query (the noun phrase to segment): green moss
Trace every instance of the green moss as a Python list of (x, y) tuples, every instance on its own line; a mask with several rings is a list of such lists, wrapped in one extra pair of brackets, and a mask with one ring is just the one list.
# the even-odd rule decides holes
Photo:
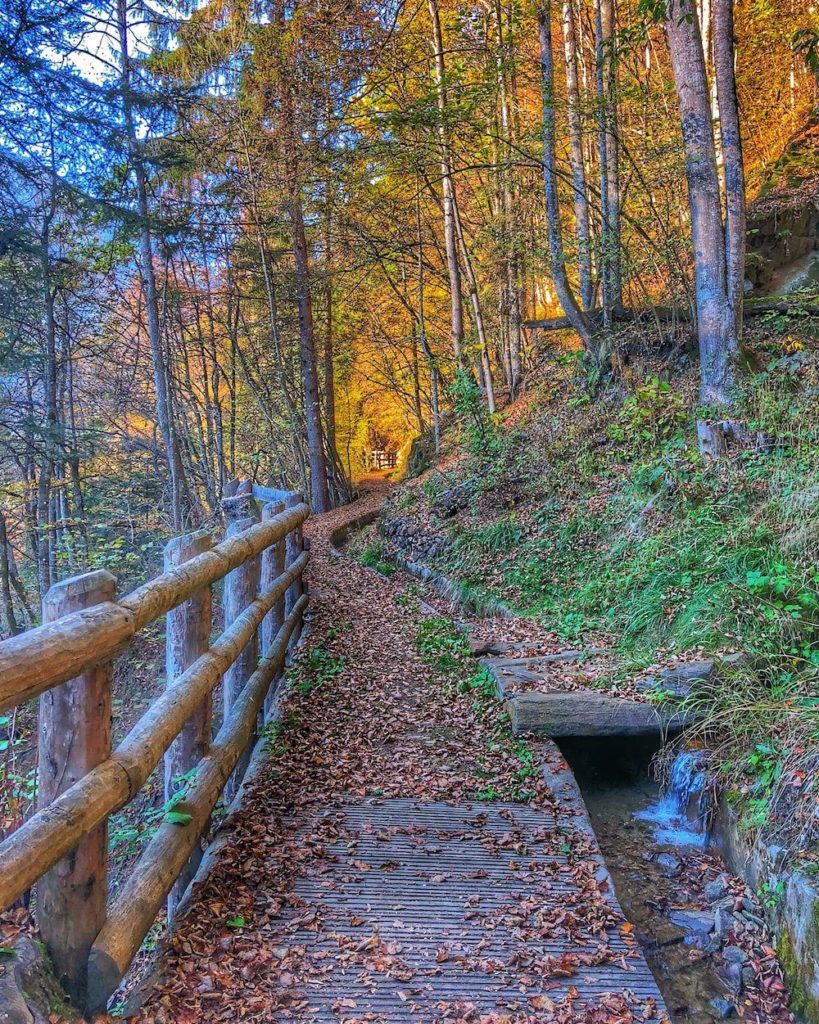
[[(819, 999), (812, 995), (807, 987), (806, 968), (797, 958), (791, 933), (787, 928), (783, 928), (777, 940), (776, 947), (778, 956), (784, 972), (789, 989), (791, 1009), (808, 1024), (819, 1024)], [(819, 900), (815, 904), (807, 941), (808, 949), (819, 950)]]

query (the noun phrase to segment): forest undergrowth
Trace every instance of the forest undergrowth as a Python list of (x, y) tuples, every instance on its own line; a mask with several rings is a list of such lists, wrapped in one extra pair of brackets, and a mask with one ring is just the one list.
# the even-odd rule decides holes
[[(704, 462), (697, 448), (696, 375), (685, 359), (671, 370), (655, 359), (632, 360), (621, 383), (592, 395), (574, 352), (549, 353), (517, 401), (499, 417), (489, 418), (467, 384), (456, 399), (457, 423), (437, 464), (393, 493), (384, 518), (399, 520), (432, 555), (425, 560), (451, 580), (463, 597), (483, 603), (498, 600), (552, 632), (563, 647), (612, 647), (615, 657), (588, 685), (615, 689), (649, 666), (739, 653), (685, 700), (705, 717), (686, 741), (709, 748), (717, 778), (729, 790), (749, 830), (761, 830), (815, 864), (819, 831), (816, 778), (819, 765), (819, 416), (819, 355), (815, 322), (772, 315), (748, 332), (750, 371), (737, 413), (749, 435), (716, 464)], [(391, 541), (370, 541), (366, 557), (388, 563)], [(675, 699), (662, 691), (653, 699)]]

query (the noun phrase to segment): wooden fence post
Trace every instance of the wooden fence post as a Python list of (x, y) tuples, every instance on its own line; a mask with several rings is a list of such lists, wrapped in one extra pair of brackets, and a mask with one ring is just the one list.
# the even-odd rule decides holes
[[(84, 1007), (86, 993), (88, 953), (106, 918), (107, 884), (107, 823), (102, 823), (86, 836), (72, 853), (56, 864), (37, 884), (37, 920), (42, 937), (54, 963), (57, 975), (77, 1006)], [(39, 808), (47, 807), (62, 793), (111, 755), (111, 694), (112, 662), (108, 661), (41, 695), (39, 709)], [(116, 579), (107, 571), (96, 571), (65, 580), (52, 586), (43, 599), (44, 623), (116, 598)]]
[[(289, 567), (299, 556), (303, 549), (303, 530), (301, 524), (286, 536), (285, 548), (286, 552), (286, 566)], [(285, 615), (288, 616), (303, 593), (302, 583), (300, 579), (295, 581), (287, 590), (285, 600)], [(294, 492), (287, 498), (285, 503), (287, 508), (292, 508), (302, 503), (304, 499), (302, 494)]]
[[(285, 560), (285, 541), (281, 540), (272, 545), (261, 553), (260, 593), (265, 593), (271, 588), (275, 580), (284, 573), (286, 565)], [(260, 647), (262, 657), (266, 655), (285, 619), (285, 602), (284, 597), (271, 610), (263, 621), (260, 631)], [(283, 512), (286, 506), (282, 501), (264, 504), (262, 511), (262, 521), (269, 520)], [(264, 703), (263, 717), (266, 717), (269, 710), (270, 693)]]
[[(259, 591), (260, 561), (258, 557), (249, 560), (225, 576), (223, 603), (225, 628), (229, 627), (257, 596)], [(248, 680), (259, 664), (259, 635), (257, 631), (246, 645), (234, 663), (226, 672), (223, 679), (223, 708), (226, 716)], [(257, 505), (251, 494), (242, 494), (222, 502), (227, 524), (226, 536), (232, 536), (242, 532), (258, 521)], [(230, 801), (237, 790), (248, 764), (250, 752), (255, 741), (255, 735), (250, 741), (225, 789), (226, 801)]]
[[(210, 587), (205, 587), (166, 615), (166, 687), (170, 685), (209, 649), (212, 624), (212, 593)], [(212, 695), (208, 694), (167, 751), (164, 758), (165, 800), (169, 801), (184, 784), (178, 781), (190, 772), (209, 751), (212, 739)], [(199, 531), (172, 539), (164, 549), (164, 568), (166, 572), (213, 547), (212, 535), (207, 531)], [(168, 919), (172, 918), (176, 907), (201, 862), (202, 852), (198, 843), (168, 897)]]

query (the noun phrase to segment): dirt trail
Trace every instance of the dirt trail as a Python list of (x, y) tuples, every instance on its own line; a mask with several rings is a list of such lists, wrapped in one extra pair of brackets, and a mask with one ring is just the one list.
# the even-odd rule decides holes
[[(476, 664), (457, 653), (448, 672), (424, 662), (416, 643), (423, 614), (401, 576), (389, 579), (333, 551), (330, 536), (336, 528), (377, 506), (383, 495), (377, 488), (354, 504), (308, 522), (313, 557), (308, 571), (312, 609), (311, 632), (282, 708), (282, 723), (269, 738), (269, 758), (254, 779), (213, 869), (195, 893), (162, 959), (164, 981), (141, 1010), (140, 1020), (160, 1024), (229, 1021), (473, 1021), (488, 1024), (660, 1020), (656, 989), (600, 871), (595, 842), (564, 807), (528, 761), (525, 749), (510, 736), (495, 704), (456, 682)], [(556, 776), (562, 759), (545, 747)]]

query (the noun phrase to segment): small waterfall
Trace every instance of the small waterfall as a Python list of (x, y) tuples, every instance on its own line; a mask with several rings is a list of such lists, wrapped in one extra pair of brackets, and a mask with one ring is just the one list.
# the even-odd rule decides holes
[(662, 797), (654, 804), (642, 811), (636, 813), (635, 817), (655, 824), (655, 839), (658, 843), (680, 846), (706, 847), (708, 843), (708, 829), (712, 803), (709, 779), (704, 756), (701, 751), (684, 751), (676, 756), (672, 765), (668, 785)]

